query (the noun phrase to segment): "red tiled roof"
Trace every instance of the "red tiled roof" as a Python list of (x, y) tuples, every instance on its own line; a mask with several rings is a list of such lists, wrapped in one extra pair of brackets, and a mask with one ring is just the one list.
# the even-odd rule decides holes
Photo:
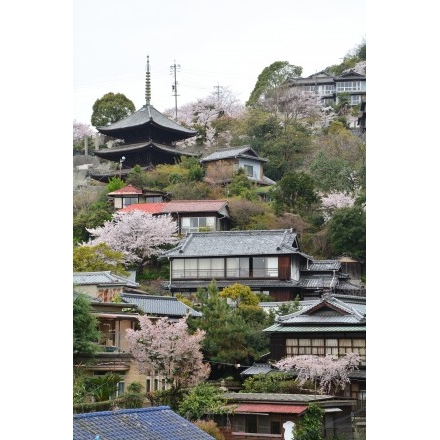
[(300, 414), (307, 409), (307, 405), (297, 405), (275, 404), (256, 404), (251, 403), (247, 404), (238, 404), (237, 408), (233, 411), (236, 413), (241, 413), (245, 412), (252, 413), (269, 413), (292, 414)]
[(163, 212), (163, 209), (164, 205), (167, 205), (167, 202), (161, 202), (157, 203), (148, 203), (132, 204), (117, 211), (120, 212), (130, 212), (135, 210), (139, 210), (150, 214), (158, 214)]
[(172, 213), (170, 212), (189, 212), (212, 211), (218, 211), (222, 208), (227, 204), (227, 200), (175, 200), (167, 203), (162, 212)]
[(137, 188), (131, 185), (128, 185), (118, 190), (108, 193), (108, 195), (121, 195), (142, 194), (142, 189)]

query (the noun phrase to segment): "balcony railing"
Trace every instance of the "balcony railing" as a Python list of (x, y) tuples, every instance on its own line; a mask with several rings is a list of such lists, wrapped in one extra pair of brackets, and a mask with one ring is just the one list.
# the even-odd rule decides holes
[(209, 279), (216, 278), (214, 279), (235, 278), (278, 278), (278, 268), (273, 269), (254, 269), (252, 272), (245, 269), (228, 269), (225, 274), (224, 269), (196, 269), (174, 270), (172, 272), (172, 277), (175, 279), (194, 279), (205, 278)]

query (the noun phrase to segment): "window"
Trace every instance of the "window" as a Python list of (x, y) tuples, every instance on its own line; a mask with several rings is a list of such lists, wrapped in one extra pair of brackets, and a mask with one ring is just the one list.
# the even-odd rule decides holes
[(278, 277), (278, 257), (253, 257), (252, 260), (253, 273), (253, 277)]
[(248, 433), (271, 434), (281, 434), (281, 420), (279, 416), (272, 416), (260, 414), (236, 414), (234, 418), (234, 424), (233, 431), (240, 431)]
[(205, 259), (198, 259), (198, 277), (213, 278), (224, 278), (224, 258), (207, 258)]
[(151, 379), (146, 379), (146, 392), (150, 392), (151, 390)]
[(361, 91), (361, 82), (359, 81), (346, 81), (348, 82), (343, 82), (337, 83), (337, 90), (338, 92), (349, 91)]
[(256, 433), (258, 432), (257, 427), (258, 426), (257, 421), (257, 416), (255, 415), (246, 415), (246, 421), (245, 428), (245, 432), (250, 433)]
[(321, 93), (324, 95), (329, 95), (334, 93), (335, 91), (335, 86), (333, 85), (324, 85), (323, 84)]
[(244, 165), (244, 168), (247, 176), (252, 177), (253, 177), (253, 166), (248, 165)]
[(352, 352), (358, 353), (361, 357), (362, 362), (366, 361), (366, 339), (343, 338), (339, 339), (331, 338), (295, 338), (293, 339), (286, 339), (286, 355), (289, 356), (306, 355), (306, 354), (323, 356), (328, 355), (345, 356), (347, 353)]
[(181, 220), (181, 233), (187, 233), (205, 231), (211, 231), (209, 230), (216, 231), (216, 217), (183, 217)]
[(224, 258), (211, 258), (199, 259), (193, 258), (195, 259), (174, 259), (172, 262), (172, 278), (224, 278)]
[(240, 258), (227, 258), (226, 262), (227, 268), (227, 277), (244, 277), (249, 278), (249, 258)]
[(252, 277), (257, 278), (278, 277), (278, 257), (233, 257), (229, 258), (197, 258), (173, 259), (171, 263), (171, 275), (173, 279), (192, 278), (225, 278), (225, 263), (226, 265), (226, 278), (247, 278), (251, 277), (251, 266), (252, 268)]
[(122, 203), (123, 207), (129, 206), (129, 205), (133, 204), (137, 204), (138, 202), (138, 197), (125, 197), (122, 199)]
[(357, 105), (361, 103), (361, 96), (359, 95), (354, 95), (350, 96), (350, 104), (353, 105)]
[(163, 201), (162, 196), (147, 196), (146, 199), (146, 203), (159, 203)]
[(125, 391), (125, 383), (124, 381), (120, 381), (117, 385), (117, 388), (116, 397), (119, 397), (123, 395)]

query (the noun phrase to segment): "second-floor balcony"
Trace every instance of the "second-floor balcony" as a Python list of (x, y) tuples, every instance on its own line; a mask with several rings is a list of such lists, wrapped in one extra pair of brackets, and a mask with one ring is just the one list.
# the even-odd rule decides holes
[(191, 269), (173, 270), (172, 275), (173, 279), (207, 279), (252, 278), (278, 278), (278, 268), (265, 268), (263, 269), (255, 269), (251, 270), (247, 269), (234, 269), (230, 270), (218, 269)]

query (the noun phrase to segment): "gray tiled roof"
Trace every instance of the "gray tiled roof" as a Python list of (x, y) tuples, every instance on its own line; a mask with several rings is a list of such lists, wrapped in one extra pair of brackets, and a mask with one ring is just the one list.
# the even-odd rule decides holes
[(288, 325), (288, 326), (277, 323), (263, 330), (263, 332), (291, 333), (319, 333), (326, 332), (324, 333), (339, 332), (366, 332), (366, 325), (353, 325), (341, 326), (343, 325), (335, 326), (328, 325), (318, 326), (307, 326), (303, 325), (299, 326)]
[(197, 135), (197, 131), (191, 130), (186, 128), (165, 116), (151, 105), (144, 105), (143, 107), (131, 115), (108, 126), (101, 126), (96, 128), (103, 132), (109, 133), (114, 130), (127, 129), (125, 128), (137, 127), (153, 123), (162, 127), (187, 134)]
[(253, 363), (255, 364), (251, 366), (245, 370), (241, 372), (241, 376), (245, 376), (261, 374), (266, 374), (272, 371), (278, 371), (280, 370), (276, 369), (269, 364), (265, 363)]
[[(275, 279), (271, 280), (243, 279), (223, 280), (225, 279), (215, 279), (216, 283), (219, 288), (223, 288), (238, 283), (252, 288), (285, 287), (290, 288), (298, 285), (297, 281), (287, 281)], [(167, 282), (163, 282), (162, 285), (165, 288), (171, 288), (175, 289), (180, 288), (188, 288), (195, 289), (199, 287), (206, 288), (210, 284), (211, 280), (184, 280), (174, 281), (174, 279), (171, 283)]]
[(331, 295), (324, 295), (320, 300), (312, 301), (302, 307), (299, 311), (286, 315), (277, 317), (276, 321), (284, 325), (292, 325), (311, 324), (315, 325), (330, 324), (348, 325), (349, 324), (365, 324), (365, 313), (361, 312), (354, 304), (348, 303), (336, 298)]
[(338, 287), (337, 285), (338, 290), (343, 290), (354, 291), (352, 290), (359, 291), (365, 291), (365, 287), (361, 285), (351, 282), (344, 280), (339, 280)]
[(114, 284), (123, 285), (131, 287), (139, 287), (140, 284), (129, 279), (125, 277), (113, 274), (109, 271), (99, 271), (95, 272), (73, 272), (73, 285), (91, 285)]
[(227, 393), (222, 393), (222, 397), (231, 401), (244, 401), (287, 402), (311, 402), (319, 400), (321, 401), (333, 399), (335, 397), (328, 395), (302, 394), (292, 394), (270, 393)]
[(302, 266), (300, 270), (303, 271), (334, 271), (332, 270), (338, 271), (341, 267), (341, 262), (338, 260), (312, 260), (314, 261), (308, 263), (308, 265), (306, 265)]
[(329, 289), (334, 288), (338, 284), (338, 280), (336, 277), (322, 276), (301, 276), (299, 282), (299, 286), (306, 289)]
[(250, 230), (248, 231), (222, 231), (198, 233), (192, 233), (182, 239), (178, 246), (162, 254), (162, 256), (178, 258), (197, 257), (209, 257), (256, 255), (265, 255), (300, 254), (298, 247), (297, 234), (291, 230)]
[[(220, 160), (229, 158), (242, 157), (250, 158), (255, 160), (266, 161), (268, 160), (258, 156), (258, 154), (249, 146), (243, 146), (241, 147), (220, 150), (213, 153), (201, 159), (200, 162), (204, 162), (211, 161)], [(252, 153), (250, 154), (244, 154), (246, 153)]]
[(164, 151), (168, 153), (174, 154), (176, 156), (188, 156), (197, 157), (199, 154), (182, 151), (168, 145), (161, 144), (157, 142), (151, 141), (147, 141), (145, 142), (136, 143), (130, 144), (124, 144), (116, 145), (110, 148), (106, 149), (102, 149), (97, 152), (101, 156), (109, 156), (114, 154), (118, 152), (127, 152), (132, 151), (149, 149), (154, 150)]
[(121, 295), (122, 300), (137, 305), (140, 310), (149, 315), (178, 316), (184, 317), (188, 312), (193, 317), (202, 316), (202, 314), (188, 306), (174, 297), (170, 297), (125, 293)]

